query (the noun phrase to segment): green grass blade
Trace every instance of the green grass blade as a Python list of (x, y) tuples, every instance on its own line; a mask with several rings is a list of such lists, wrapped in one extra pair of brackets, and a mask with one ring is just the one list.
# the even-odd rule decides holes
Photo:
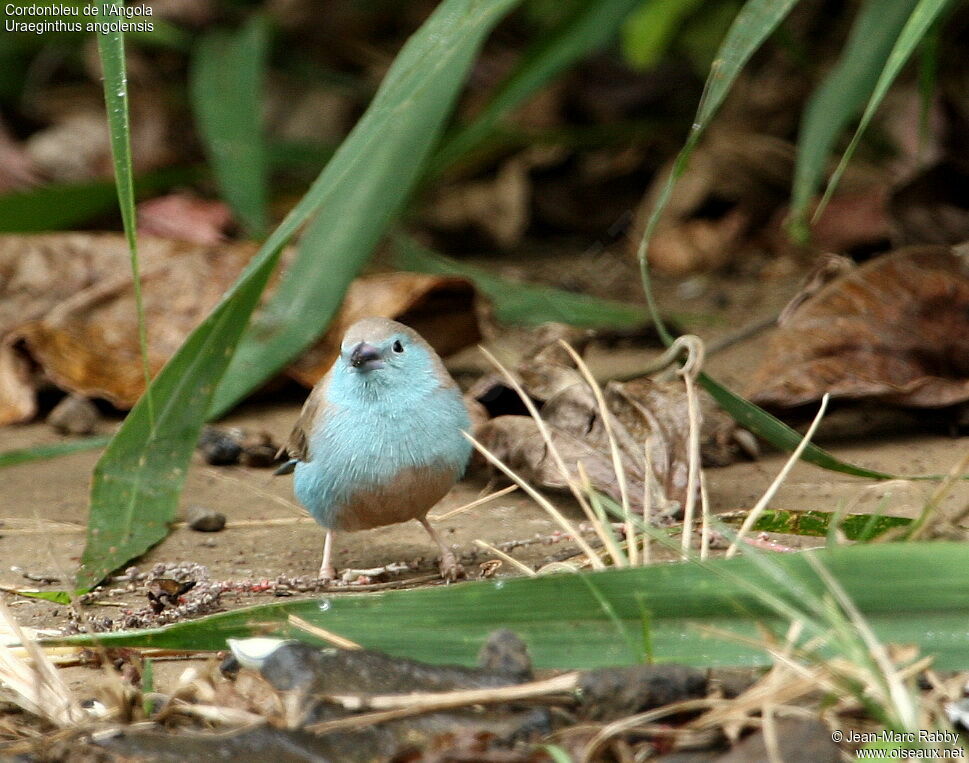
[(190, 95), (198, 129), (212, 163), (222, 194), (251, 236), (261, 236), (267, 227), (267, 154), (261, 126), (262, 89), (268, 51), (268, 26), (264, 17), (255, 14), (240, 30), (230, 32), (220, 29), (207, 33), (198, 41), (190, 72)]
[(661, 318), (652, 291), (648, 267), (648, 248), (657, 224), (670, 199), (673, 188), (688, 166), (689, 158), (729, 91), (744, 65), (796, 4), (798, 0), (748, 0), (732, 23), (713, 63), (695, 119), (685, 144), (677, 156), (672, 171), (651, 212), (637, 253), (648, 304), (659, 334), (667, 343), (673, 340)]
[[(677, 661), (700, 666), (770, 664), (770, 655), (755, 647), (703, 635), (704, 627), (714, 627), (759, 641), (758, 625), (768, 626), (781, 638), (789, 623), (765, 600), (772, 596), (789, 611), (815, 617), (799, 599), (806, 592), (813, 601), (821, 601), (827, 590), (804, 554), (772, 554), (769, 569), (751, 557), (577, 574), (563, 574), (364, 595), (346, 595), (270, 604), (210, 616), (197, 621), (145, 631), (59, 639), (48, 642), (190, 649), (223, 649), (226, 638), (264, 635), (310, 639), (286, 622), (291, 613), (365, 646), (395, 655), (437, 663), (474, 664), (481, 644), (495, 628), (510, 628), (525, 640), (537, 668), (584, 668), (633, 663), (643, 655), (630, 652), (626, 638), (616, 638), (617, 623), (634, 642), (641, 640), (643, 607), (649, 610), (652, 649), (658, 662)], [(884, 643), (917, 644), (942, 670), (969, 668), (969, 551), (959, 543), (866, 544), (811, 552), (844, 588)]]
[(815, 213), (815, 217), (821, 213), (837, 186), (861, 138), (891, 85), (914, 51), (944, 10), (954, 4), (951, 0), (920, 0), (915, 8), (898, 37), (875, 86), (861, 119), (852, 139), (830, 179), (822, 199)]
[(894, 43), (914, 8), (916, 0), (867, 0), (859, 10), (839, 61), (810, 99), (804, 112), (799, 135), (792, 191), (790, 227), (795, 239), (806, 240), (809, 234), (806, 218), (808, 207), (825, 173), (834, 144), (848, 122), (856, 116), (873, 90)]
[(700, 4), (701, 0), (647, 0), (627, 19), (622, 29), (622, 49), (624, 56), (629, 63), (642, 70), (648, 70), (656, 66), (668, 48), (681, 24), (693, 13)]
[[(27, 232), (60, 231), (86, 222), (117, 209), (118, 201), (118, 189), (114, 183), (102, 181), (51, 184), (32, 189), (0, 195), (0, 232)], [(136, 190), (140, 196), (156, 193), (178, 185), (189, 184), (200, 175), (195, 167), (177, 167), (151, 172), (135, 179)]]
[(0, 453), (0, 468), (8, 467), (39, 460), (44, 460), (105, 447), (111, 439), (109, 437), (101, 436), (17, 449)]
[(547, 286), (510, 281), (480, 268), (443, 256), (424, 247), (406, 236), (396, 236), (395, 241), (394, 264), (404, 270), (467, 278), (491, 301), (497, 318), (506, 324), (535, 325), (550, 321), (558, 321), (589, 328), (630, 328), (642, 325), (648, 320), (648, 315), (643, 307), (566, 291)]
[(434, 157), (430, 173), (435, 174), (445, 169), (457, 159), (479, 145), (491, 133), (502, 117), (577, 60), (599, 48), (611, 38), (627, 15), (639, 4), (641, 0), (597, 0), (583, 4), (550, 35), (525, 52), (521, 62), (497, 89), (487, 104), (472, 122), (448, 138)]
[[(742, 426), (784, 451), (792, 451), (801, 443), (802, 435), (769, 413), (728, 389), (707, 374), (701, 374), (699, 380), (702, 386), (730, 416)], [(842, 461), (810, 442), (801, 455), (803, 460), (829, 470), (870, 479), (882, 480), (899, 478), (894, 475), (853, 465)]]
[[(355, 217), (329, 221), (356, 230), (373, 224), (367, 204), (378, 192), (386, 205), (400, 192), (399, 178), (385, 166), (371, 164), (382, 142), (391, 141), (407, 123), (407, 135), (419, 133), (428, 112), (434, 113), (444, 100), (450, 105), (462, 79), (462, 72), (453, 68), (455, 51), (461, 51), (459, 60), (468, 63), (488, 29), (514, 1), (482, 5), (472, 0), (447, 0), (412, 38), (398, 57), (364, 117), (305, 195), (267, 240), (209, 316), (197, 327), (153, 381), (152, 391), (159, 407), (156, 432), (151, 431), (143, 398), (135, 405), (95, 469), (87, 541), (76, 586), (88, 587), (165, 537), (175, 513), (190, 458), (204, 420), (212, 410), (213, 396), (284, 245), (320, 206), (347, 211), (337, 200), (356, 199)], [(257, 357), (254, 368), (243, 362), (236, 366), (237, 380), (220, 399), (232, 402), (273, 373), (265, 359)], [(328, 266), (344, 268), (343, 273), (361, 265), (365, 256), (358, 251), (353, 257), (341, 248), (324, 249), (325, 257), (304, 249), (301, 259), (314, 258), (324, 280)], [(317, 303), (309, 292), (300, 299), (321, 314), (331, 312), (339, 302)], [(372, 172), (379, 174), (379, 190), (375, 190)], [(308, 331), (314, 335), (323, 327), (317, 324)], [(296, 351), (287, 344), (287, 358)], [(297, 326), (301, 339), (306, 326)], [(351, 264), (340, 262), (350, 256)]]
[(472, 0), (449, 0), (443, 3), (403, 48), (366, 113), (329, 162), (316, 190), (321, 211), (301, 239), (299, 252), (269, 304), (240, 343), (232, 364), (217, 392), (212, 414), (218, 416), (264, 382), (319, 336), (338, 307), (346, 287), (367, 259), (413, 188), (481, 44), (490, 29), (518, 0), (483, 3)]
[[(129, 250), (138, 323), (139, 346), (146, 391), (146, 408), (150, 427), (155, 428), (154, 407), (150, 384), (147, 337), (137, 243), (134, 183), (132, 165), (126, 67), (123, 32), (117, 31), (97, 35), (99, 53), (103, 71), (103, 84), (117, 194), (126, 238)], [(121, 15), (105, 13), (107, 21), (123, 21)], [(104, 5), (103, 10), (113, 6)]]
[[(671, 344), (673, 339), (660, 315), (652, 289), (648, 263), (649, 244), (662, 214), (670, 199), (673, 188), (687, 167), (691, 154), (722, 103), (743, 66), (795, 5), (797, 0), (748, 0), (729, 29), (711, 69), (693, 126), (685, 144), (677, 156), (672, 170), (649, 217), (637, 254), (648, 307), (659, 334), (665, 343)], [(731, 391), (706, 374), (701, 374), (700, 380), (704, 387), (730, 415), (742, 425), (780, 449), (791, 450), (800, 442), (800, 435), (775, 417)], [(810, 443), (801, 458), (824, 468), (863, 477), (889, 480), (889, 475), (844, 463)]]

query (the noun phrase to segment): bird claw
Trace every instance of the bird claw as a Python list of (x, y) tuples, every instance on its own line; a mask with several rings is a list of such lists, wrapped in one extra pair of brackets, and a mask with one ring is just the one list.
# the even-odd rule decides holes
[(449, 583), (466, 578), (466, 573), (462, 565), (457, 562), (453, 557), (448, 558), (442, 558), (439, 567), (442, 578)]
[(337, 573), (335, 569), (332, 565), (328, 566), (320, 569), (318, 577), (319, 581), (327, 585), (337, 579)]

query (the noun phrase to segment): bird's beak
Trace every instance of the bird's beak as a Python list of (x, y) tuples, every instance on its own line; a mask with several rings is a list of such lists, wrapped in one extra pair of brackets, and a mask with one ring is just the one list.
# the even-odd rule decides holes
[(350, 365), (362, 372), (383, 368), (384, 364), (382, 357), (378, 348), (365, 342), (360, 342), (353, 350), (350, 357)]

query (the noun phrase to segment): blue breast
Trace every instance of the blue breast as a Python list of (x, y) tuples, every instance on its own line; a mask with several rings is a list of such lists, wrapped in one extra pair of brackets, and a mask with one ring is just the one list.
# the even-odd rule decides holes
[(415, 384), (404, 389), (386, 390), (366, 400), (345, 393), (337, 378), (337, 388), (326, 398), (330, 401), (309, 435), (309, 461), (296, 464), (294, 483), (295, 495), (321, 525), (328, 527), (337, 526), (336, 518), (354, 493), (360, 490), (388, 484), (405, 468), (435, 466), (453, 470), (455, 481), (461, 477), (470, 457), (471, 445), (460, 432), (471, 430), (466, 408), (457, 388)]

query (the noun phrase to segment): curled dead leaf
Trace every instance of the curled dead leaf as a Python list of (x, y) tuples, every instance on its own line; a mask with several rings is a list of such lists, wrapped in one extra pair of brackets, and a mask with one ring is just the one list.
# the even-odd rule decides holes
[(747, 391), (751, 399), (762, 406), (792, 407), (818, 401), (826, 392), (835, 397), (855, 399), (872, 398), (898, 405), (918, 407), (945, 407), (969, 400), (969, 261), (966, 254), (944, 246), (907, 247), (870, 261), (834, 281), (802, 303), (774, 333), (760, 367), (754, 372)]
[[(686, 393), (682, 381), (658, 381), (645, 377), (626, 382), (610, 381), (602, 388), (606, 411), (598, 406), (595, 395), (557, 340), (520, 363), (518, 373), (525, 391), (537, 404), (554, 446), (567, 468), (567, 475), (562, 472), (534, 420), (529, 415), (499, 415), (476, 427), (475, 433), (480, 442), (533, 485), (561, 491), (580, 478), (576, 463), (581, 461), (594, 487), (619, 502), (622, 494), (613, 465), (611, 448), (603, 416), (607, 414), (617, 444), (632, 507), (642, 510), (646, 481), (646, 448), (654, 472), (649, 482), (651, 505), (657, 513), (676, 516), (686, 501), (689, 455), (688, 446), (689, 424)], [(739, 446), (730, 439), (735, 427), (705, 394), (701, 399), (701, 438), (704, 463), (722, 465), (734, 460)], [(477, 403), (488, 406), (507, 396), (496, 391), (501, 383), (493, 377), (469, 391)]]

